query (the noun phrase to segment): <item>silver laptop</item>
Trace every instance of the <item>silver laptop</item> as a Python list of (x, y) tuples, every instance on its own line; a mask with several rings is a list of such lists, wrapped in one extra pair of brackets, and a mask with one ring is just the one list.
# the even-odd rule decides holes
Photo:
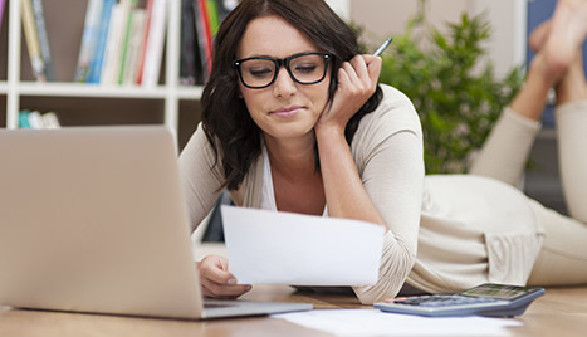
[(0, 306), (99, 313), (195, 319), (264, 314), (312, 309), (312, 305), (305, 303), (273, 303), (234, 301), (214, 301), (206, 308), (201, 296), (199, 280), (192, 253), (189, 227), (179, 180), (173, 135), (163, 127), (113, 127), (67, 128), (55, 130), (0, 130)]

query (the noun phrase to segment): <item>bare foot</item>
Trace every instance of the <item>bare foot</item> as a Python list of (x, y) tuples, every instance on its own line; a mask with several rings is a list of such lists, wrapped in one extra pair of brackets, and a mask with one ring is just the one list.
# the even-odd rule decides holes
[(547, 20), (535, 28), (530, 35), (528, 43), (530, 48), (537, 54), (542, 48), (547, 40), (552, 28), (551, 20)]
[(547, 71), (550, 76), (559, 76), (573, 61), (576, 55), (577, 50), (580, 46), (587, 35), (587, 0), (558, 0), (556, 8), (552, 18), (551, 29), (545, 48), (545, 55), (547, 67)]
[(552, 25), (552, 21), (548, 20), (535, 28), (529, 37), (529, 46), (537, 53), (529, 64), (527, 76), (525, 82), (520, 91), (512, 101), (510, 106), (514, 111), (523, 116), (537, 121), (541, 118), (550, 88), (556, 84), (565, 69), (561, 69), (558, 73), (554, 73), (548, 69), (552, 68), (547, 62), (545, 55), (545, 46), (551, 33)]

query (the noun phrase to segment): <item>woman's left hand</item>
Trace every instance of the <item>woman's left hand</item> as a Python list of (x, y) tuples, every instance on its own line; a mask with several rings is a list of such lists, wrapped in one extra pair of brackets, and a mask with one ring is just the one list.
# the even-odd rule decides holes
[(357, 55), (349, 62), (344, 62), (338, 73), (338, 87), (331, 105), (326, 107), (316, 125), (316, 129), (332, 126), (343, 131), (350, 118), (360, 109), (376, 90), (382, 62), (381, 58), (373, 55), (366, 54)]

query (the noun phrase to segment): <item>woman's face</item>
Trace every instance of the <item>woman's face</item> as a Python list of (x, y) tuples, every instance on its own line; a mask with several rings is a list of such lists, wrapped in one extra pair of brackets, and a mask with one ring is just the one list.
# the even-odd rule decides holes
[[(265, 134), (274, 137), (281, 138), (302, 136), (311, 132), (327, 102), (330, 73), (330, 69), (323, 80), (318, 83), (306, 85), (294, 82), (285, 67), (279, 67), (278, 75), (273, 84), (265, 88), (247, 88), (240, 82), (240, 89), (246, 105), (252, 118)], [(262, 57), (285, 58), (296, 54), (310, 52), (320, 52), (303, 34), (279, 16), (267, 16), (254, 19), (247, 26), (240, 44), (237, 57), (241, 59), (253, 57)], [(262, 76), (262, 69), (254, 68), (246, 70), (243, 63), (240, 71), (248, 71), (249, 75), (256, 76)], [(307, 70), (300, 68), (302, 72)]]

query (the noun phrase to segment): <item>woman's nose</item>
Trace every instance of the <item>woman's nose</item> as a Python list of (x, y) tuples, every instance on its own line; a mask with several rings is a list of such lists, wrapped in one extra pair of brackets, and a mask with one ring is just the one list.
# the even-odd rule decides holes
[(273, 86), (274, 92), (276, 96), (289, 96), (293, 94), (297, 89), (293, 80), (290, 76), (289, 73), (285, 67), (280, 67), (278, 71), (278, 75)]

